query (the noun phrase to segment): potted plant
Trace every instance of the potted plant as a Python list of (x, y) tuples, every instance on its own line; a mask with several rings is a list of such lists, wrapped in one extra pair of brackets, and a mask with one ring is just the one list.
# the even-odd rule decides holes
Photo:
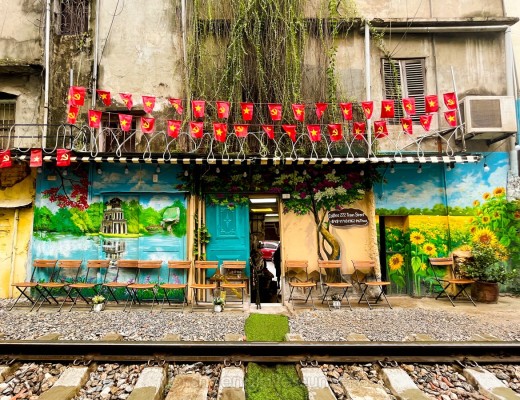
[(462, 274), (466, 277), (476, 281), (472, 286), (471, 291), (471, 295), (477, 302), (494, 303), (498, 302), (499, 288), (499, 284), (503, 284), (511, 280), (517, 271), (508, 271), (507, 266), (507, 261), (508, 255), (507, 251), (502, 245), (491, 243), (487, 244), (479, 243), (472, 244), (471, 256), (461, 261), (460, 264)]
[(92, 300), (93, 308), (92, 308), (94, 312), (99, 312), (103, 310), (105, 303), (106, 300), (104, 296), (100, 295), (96, 295), (94, 296), (93, 296), (91, 300)]
[(219, 296), (218, 297), (214, 297), (213, 301), (214, 309), (215, 312), (222, 312), (224, 307), (225, 301), (225, 299)]
[(333, 308), (338, 309), (340, 309), (341, 305), (341, 298), (340, 294), (336, 293), (333, 293), (331, 296), (332, 302), (333, 304)]

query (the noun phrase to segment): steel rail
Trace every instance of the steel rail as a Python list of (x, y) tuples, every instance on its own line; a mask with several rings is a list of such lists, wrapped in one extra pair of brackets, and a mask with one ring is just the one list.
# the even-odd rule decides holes
[(149, 361), (166, 362), (221, 362), (228, 360), (244, 362), (277, 363), (300, 362), (305, 359), (315, 362), (375, 362), (386, 360), (397, 362), (406, 362), (437, 363), (473, 361), (481, 363), (520, 363), (520, 342), (292, 342), (179, 342), (157, 341), (122, 341), (118, 342), (104, 341), (25, 341), (0, 340), (0, 363), (14, 361), (68, 361), (81, 360), (101, 362), (145, 362)]

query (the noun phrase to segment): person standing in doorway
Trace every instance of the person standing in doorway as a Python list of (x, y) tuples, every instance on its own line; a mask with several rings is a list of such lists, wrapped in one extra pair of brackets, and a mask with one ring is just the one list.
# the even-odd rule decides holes
[(275, 268), (277, 284), (277, 288), (280, 288), (281, 268), (281, 244), (279, 244), (276, 250), (273, 254), (273, 263)]

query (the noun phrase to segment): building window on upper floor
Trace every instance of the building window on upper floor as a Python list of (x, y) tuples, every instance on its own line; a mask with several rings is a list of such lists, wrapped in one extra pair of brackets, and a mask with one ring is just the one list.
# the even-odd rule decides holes
[[(16, 100), (16, 96), (1, 92), (0, 93), (0, 143), (6, 143), (9, 139), (9, 134), (14, 135), (14, 128), (12, 128), (15, 123)], [(1, 144), (0, 148), (5, 148)]]
[(402, 103), (402, 98), (415, 98), (416, 114), (411, 116), (414, 123), (419, 123), (419, 116), (425, 114), (425, 97), (426, 93), (425, 80), (425, 59), (382, 59), (382, 72), (384, 84), (384, 98), (395, 102), (395, 118), (388, 121), (394, 124), (399, 124), (401, 118), (406, 116)]
[(60, 35), (76, 35), (84, 33), (88, 31), (89, 9), (89, 0), (57, 0), (56, 7), (57, 5), (57, 26)]

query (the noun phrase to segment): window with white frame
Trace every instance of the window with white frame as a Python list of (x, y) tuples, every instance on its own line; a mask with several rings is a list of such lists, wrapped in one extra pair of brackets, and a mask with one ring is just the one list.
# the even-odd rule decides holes
[(382, 72), (384, 84), (384, 99), (394, 100), (395, 104), (395, 118), (388, 121), (396, 124), (400, 123), (400, 118), (407, 116), (403, 110), (402, 101), (403, 98), (415, 98), (416, 114), (411, 116), (414, 123), (419, 123), (419, 116), (425, 114), (425, 97), (426, 93), (425, 76), (425, 59), (382, 59)]

